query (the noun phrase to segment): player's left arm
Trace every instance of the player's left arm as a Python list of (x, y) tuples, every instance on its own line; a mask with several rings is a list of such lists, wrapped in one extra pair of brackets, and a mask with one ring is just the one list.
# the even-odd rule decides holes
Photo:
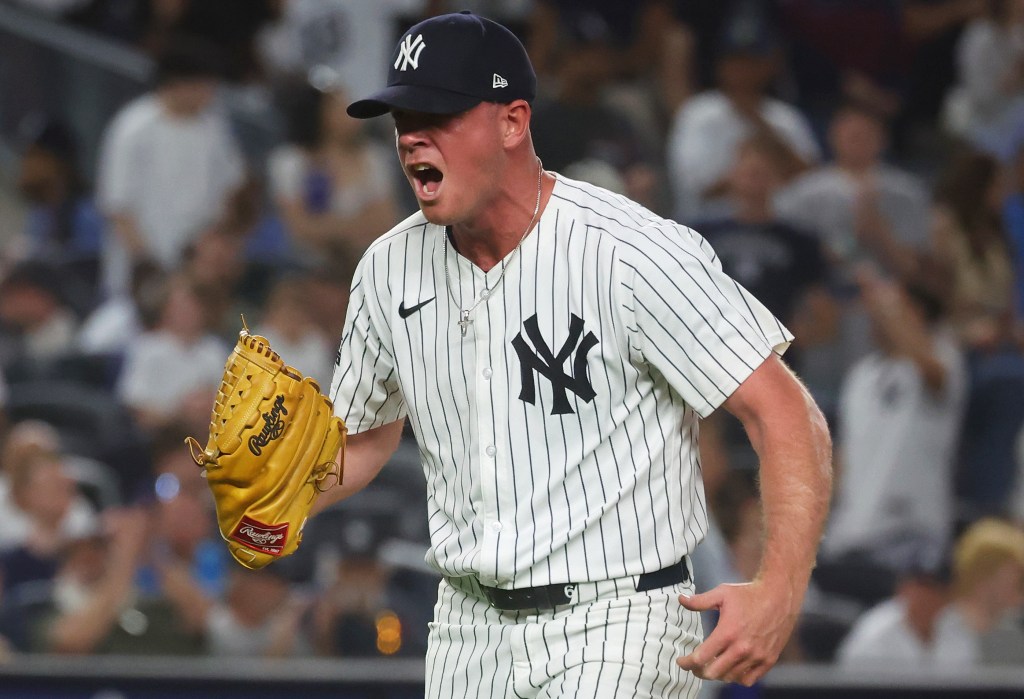
[(762, 563), (757, 577), (751, 583), (719, 586), (703, 594), (679, 598), (688, 610), (718, 609), (720, 618), (715, 629), (694, 652), (677, 660), (680, 666), (700, 677), (752, 685), (774, 665), (793, 631), (814, 563), (827, 512), (831, 485), (831, 444), (826, 421), (807, 390), (778, 357), (772, 354), (750, 375), (722, 405), (740, 419), (759, 458), (762, 502), (765, 515), (766, 540)]

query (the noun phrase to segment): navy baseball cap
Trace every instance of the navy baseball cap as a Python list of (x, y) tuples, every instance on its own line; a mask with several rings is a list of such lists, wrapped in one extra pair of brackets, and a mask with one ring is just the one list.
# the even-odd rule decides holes
[(346, 113), (355, 118), (365, 119), (383, 115), (393, 108), (435, 114), (455, 114), (469, 109), (484, 101), (506, 103), (521, 99), (532, 102), (536, 94), (536, 76), (523, 45), (510, 30), (495, 22), (465, 11), (460, 13), (437, 16), (416, 24), (403, 35), (392, 56), (387, 85), (383, 90), (349, 105)]

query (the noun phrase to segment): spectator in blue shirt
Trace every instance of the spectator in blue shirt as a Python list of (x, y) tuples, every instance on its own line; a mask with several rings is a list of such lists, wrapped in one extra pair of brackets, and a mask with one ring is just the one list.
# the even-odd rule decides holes
[(19, 255), (51, 264), (57, 268), (70, 292), (69, 297), (77, 299), (81, 307), (76, 309), (84, 313), (95, 302), (100, 251), (104, 232), (104, 222), (87, 191), (77, 168), (77, 144), (71, 131), (60, 121), (46, 118), (29, 118), (23, 126), (25, 141), (18, 172), (18, 189), (29, 207)]
[(1018, 152), (1015, 160), (1011, 167), (1012, 191), (1005, 201), (1003, 213), (1004, 224), (1010, 244), (1015, 273), (1016, 308), (1019, 319), (1024, 319), (1024, 146)]

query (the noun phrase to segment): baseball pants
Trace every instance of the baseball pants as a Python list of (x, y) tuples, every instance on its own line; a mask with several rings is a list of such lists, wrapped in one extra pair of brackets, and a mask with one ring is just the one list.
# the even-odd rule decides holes
[(474, 698), (487, 699), (650, 698), (692, 699), (697, 696), (701, 680), (677, 667), (676, 658), (692, 651), (703, 638), (699, 614), (687, 610), (678, 603), (679, 593), (694, 594), (693, 581), (637, 593), (634, 578), (577, 584), (576, 601), (553, 610), (499, 611), (485, 601), (474, 578), (442, 579), (430, 629), (426, 659), (426, 696), (430, 699)]

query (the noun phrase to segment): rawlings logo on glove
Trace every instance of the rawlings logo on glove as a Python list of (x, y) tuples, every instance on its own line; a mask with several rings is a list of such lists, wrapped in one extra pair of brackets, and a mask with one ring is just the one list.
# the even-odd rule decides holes
[(300, 543), (304, 524), (316, 499), (328, 478), (342, 481), (346, 430), (343, 422), (333, 415), (333, 406), (314, 381), (284, 363), (265, 338), (250, 334), (244, 323), (238, 341), (226, 364), (223, 379), (212, 411), (209, 438), (204, 450), (191, 436), (186, 440), (196, 463), (202, 467), (215, 500), (219, 529), (233, 557), (245, 567), (256, 569), (294, 551)]
[(249, 437), (249, 450), (255, 456), (261, 456), (262, 448), (268, 445), (270, 441), (277, 439), (284, 433), (285, 424), (281, 418), (282, 414), (287, 415), (287, 411), (284, 407), (284, 395), (279, 395), (276, 399), (273, 407), (269, 413), (264, 413), (263, 418), (265, 422), (263, 429), (260, 434)]

